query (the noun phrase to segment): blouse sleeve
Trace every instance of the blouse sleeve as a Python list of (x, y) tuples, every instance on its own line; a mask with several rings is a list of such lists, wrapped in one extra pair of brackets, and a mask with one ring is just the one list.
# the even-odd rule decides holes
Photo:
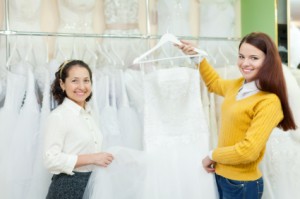
[(47, 120), (45, 131), (44, 144), (44, 162), (45, 166), (50, 172), (54, 174), (65, 173), (71, 175), (75, 174), (72, 172), (75, 167), (77, 160), (77, 155), (63, 153), (63, 149), (64, 145), (64, 141), (67, 131), (66, 127), (64, 127), (63, 122), (63, 118), (58, 114), (50, 114)]

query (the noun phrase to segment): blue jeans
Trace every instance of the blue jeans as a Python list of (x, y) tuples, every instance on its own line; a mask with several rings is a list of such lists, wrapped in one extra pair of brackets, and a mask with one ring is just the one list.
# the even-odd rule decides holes
[(263, 179), (262, 177), (257, 180), (251, 181), (242, 181), (232, 180), (221, 176), (216, 174), (215, 176), (220, 199), (260, 199), (262, 198), (263, 190)]

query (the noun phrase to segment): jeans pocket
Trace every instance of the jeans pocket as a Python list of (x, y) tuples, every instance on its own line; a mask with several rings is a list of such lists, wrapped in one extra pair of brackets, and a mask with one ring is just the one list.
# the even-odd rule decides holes
[(222, 179), (221, 190), (222, 194), (222, 198), (227, 199), (238, 199), (243, 198), (244, 193), (245, 189), (245, 185), (244, 181), (231, 180), (231, 179), (224, 178)]
[(225, 178), (225, 183), (226, 181), (227, 185), (238, 188), (243, 188), (244, 186), (244, 182), (242, 181), (233, 180)]

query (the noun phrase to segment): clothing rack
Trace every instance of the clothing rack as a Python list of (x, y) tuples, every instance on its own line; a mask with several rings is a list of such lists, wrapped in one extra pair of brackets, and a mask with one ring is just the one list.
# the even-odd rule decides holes
[[(2, 30), (4, 31), (0, 31), (0, 35), (11, 36), (16, 36), (20, 35), (21, 36), (43, 36), (64, 37), (80, 37), (101, 38), (108, 38), (139, 39), (160, 39), (162, 35), (151, 35), (147, 34), (137, 35), (131, 35), (119, 34), (121, 35), (113, 34), (98, 34), (72, 33), (68, 33), (48, 32), (28, 32), (20, 31), (6, 30)], [(198, 36), (200, 37), (190, 36), (183, 36), (177, 35), (178, 38), (188, 40), (194, 40), (221, 41), (237, 41), (241, 38), (229, 37), (204, 37)]]
[[(7, 37), (14, 36), (30, 36), (53, 37), (67, 37), (90, 38), (103, 38), (124, 39), (137, 39), (156, 40), (160, 39), (162, 35), (151, 35), (150, 14), (150, 7), (149, 0), (145, 0), (146, 4), (146, 34), (135, 35), (115, 34), (102, 34), (70, 33), (48, 32), (39, 32), (19, 31), (11, 30), (9, 22), (9, 0), (5, 0), (4, 3), (5, 16), (4, 14), (5, 21), (5, 30), (0, 30), (0, 36), (6, 36), (6, 59), (8, 59), (10, 55), (10, 45)], [(237, 41), (241, 38), (227, 37), (208, 37), (179, 35), (175, 35), (180, 39), (185, 40), (197, 40), (202, 41), (200, 40), (209, 41)], [(149, 45), (150, 47), (150, 43), (148, 41)]]

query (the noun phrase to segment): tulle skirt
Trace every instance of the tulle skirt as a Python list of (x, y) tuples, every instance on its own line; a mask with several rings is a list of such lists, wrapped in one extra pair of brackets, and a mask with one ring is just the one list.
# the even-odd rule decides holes
[(192, 146), (178, 147), (166, 147), (165, 149), (154, 150), (150, 152), (141, 151), (118, 147), (110, 148), (108, 151), (114, 155), (114, 160), (110, 166), (106, 168), (98, 168), (93, 171), (84, 194), (84, 199), (92, 198), (93, 199), (99, 198), (112, 199), (181, 199), (185, 198), (192, 199), (207, 198), (212, 199), (217, 198), (217, 192), (213, 174), (209, 174), (202, 168), (201, 161), (203, 154), (199, 153), (199, 148)]

